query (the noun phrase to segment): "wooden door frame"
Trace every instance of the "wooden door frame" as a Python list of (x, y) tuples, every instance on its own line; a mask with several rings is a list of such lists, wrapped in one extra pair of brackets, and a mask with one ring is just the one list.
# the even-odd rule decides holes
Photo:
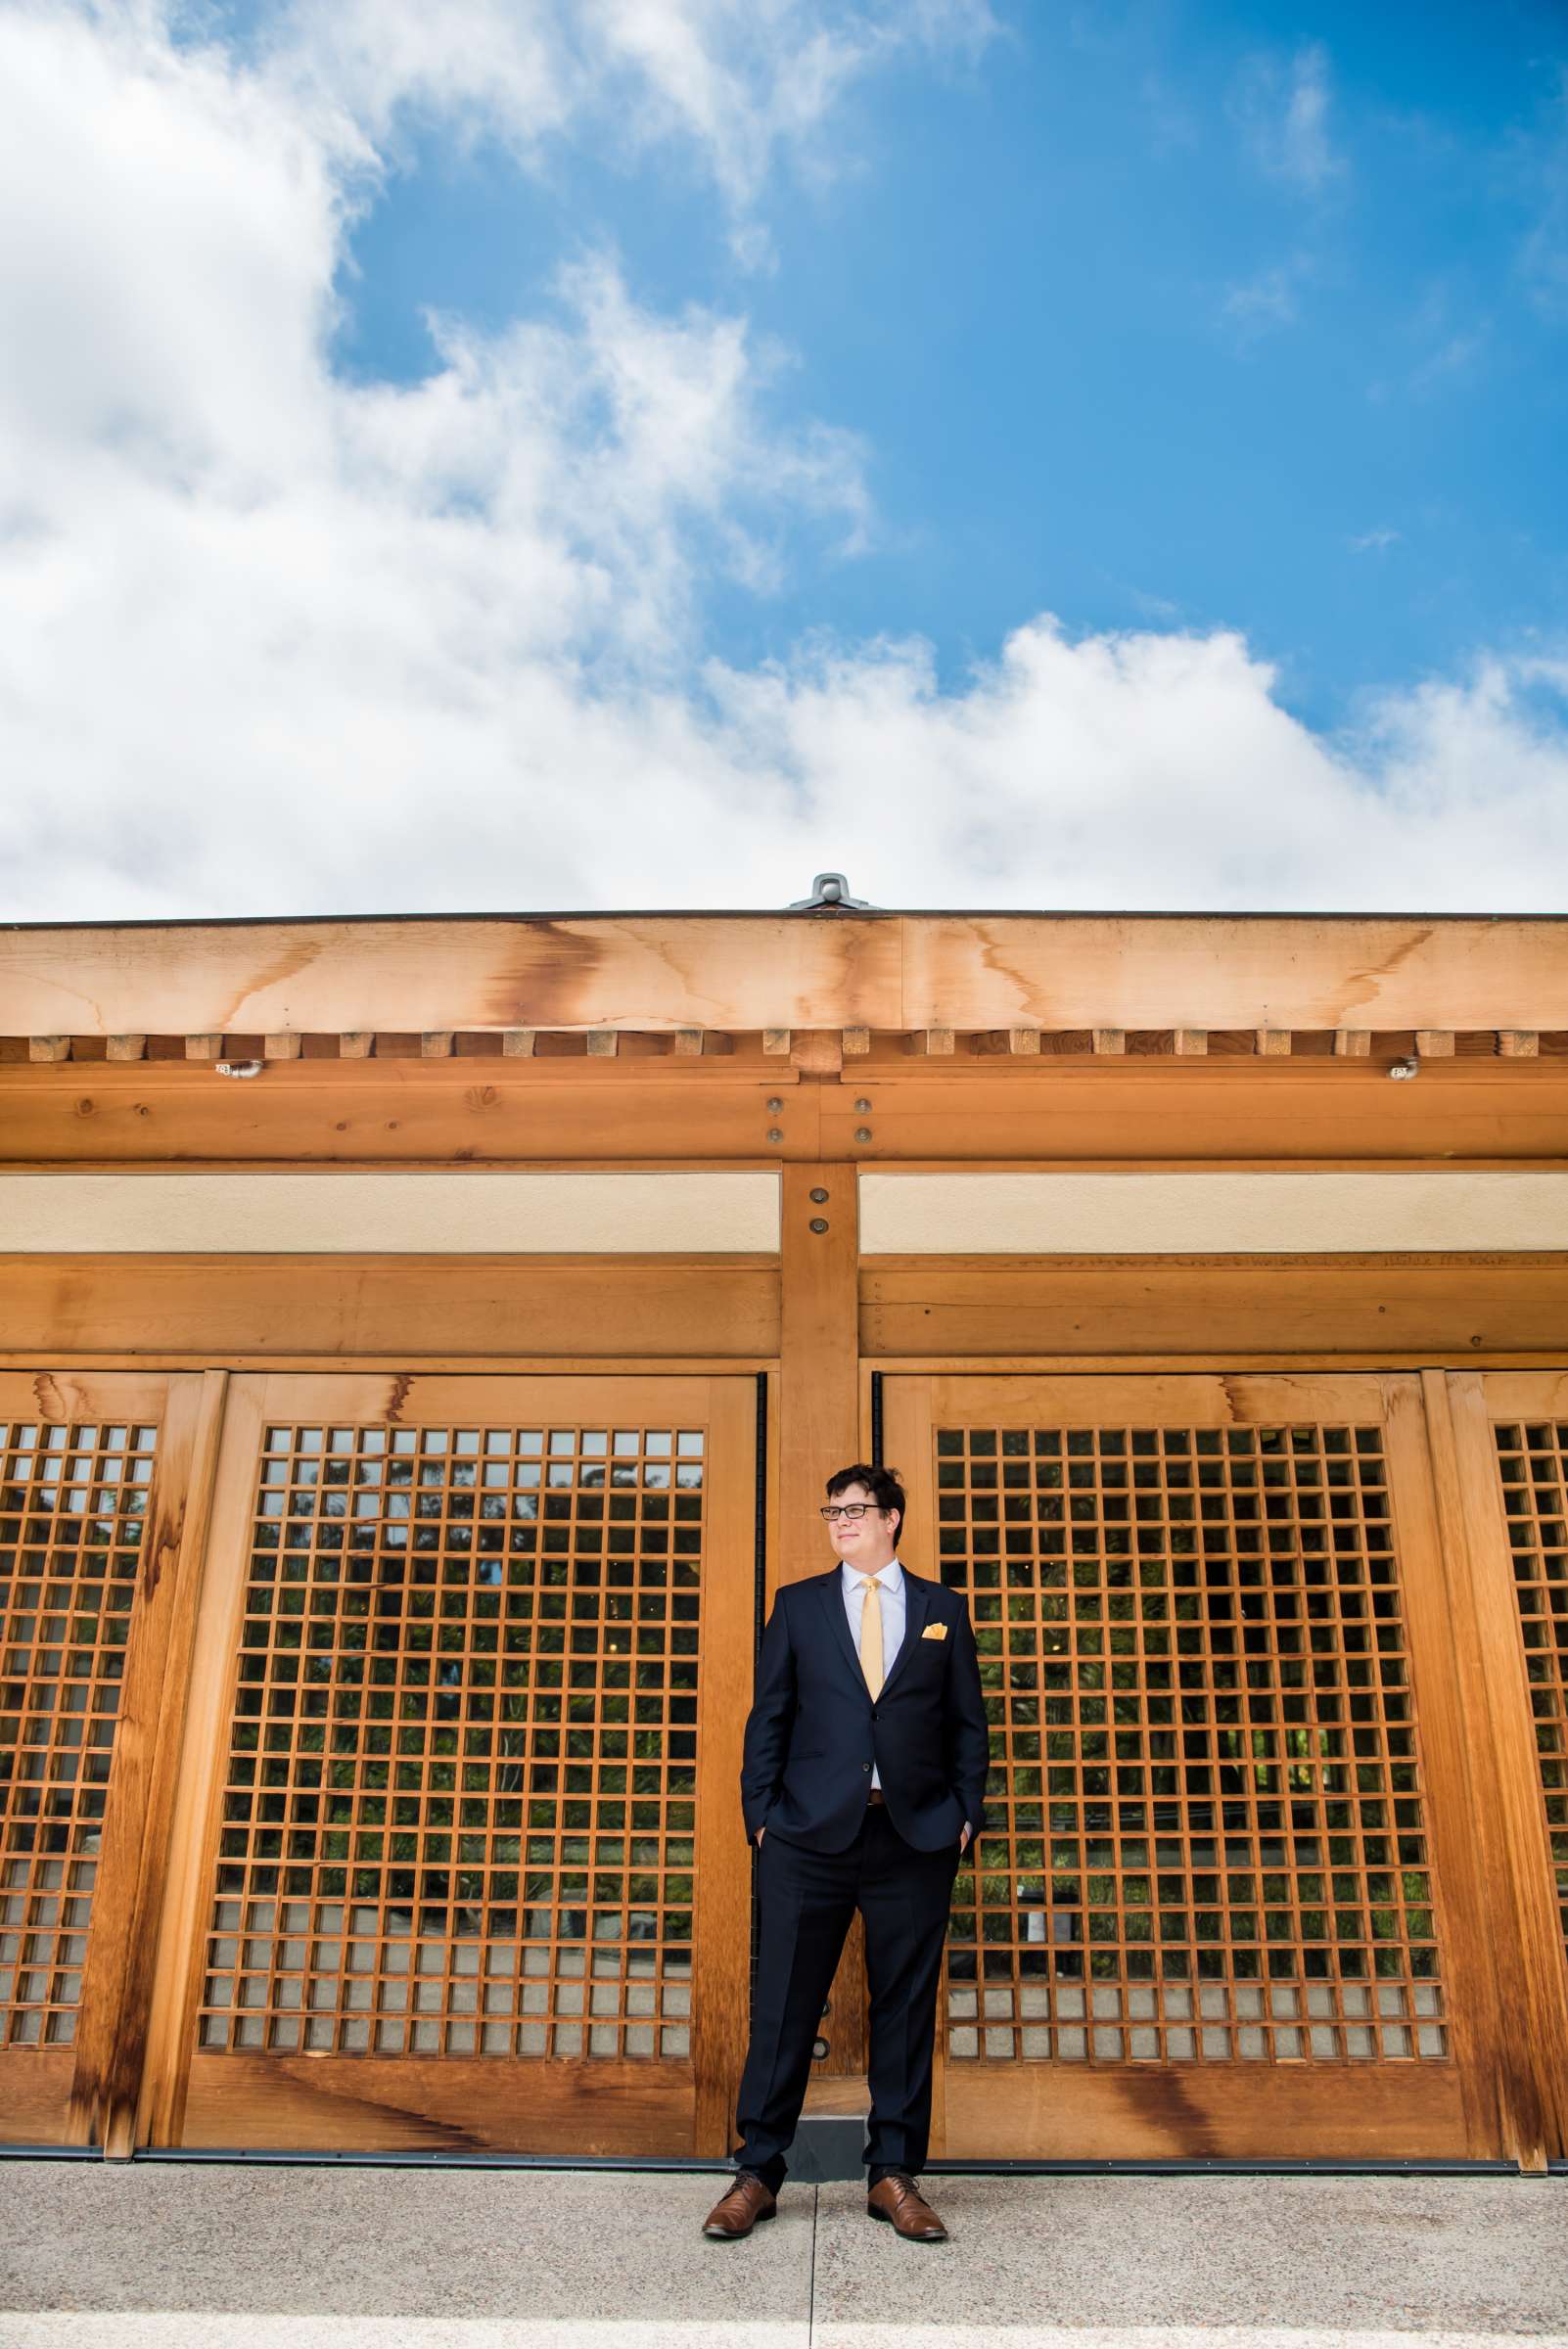
[[(1438, 1742), (1416, 1707), (1416, 1734), (1431, 1804), (1427, 1822), (1436, 1850), (1439, 1807), (1449, 1880), (1467, 1878), (1469, 1919), (1488, 1915), (1482, 1892), (1500, 1882), (1515, 1933), (1475, 1936), (1464, 1977), (1479, 1996), (1479, 2012), (1459, 2020), (1459, 2039), (1470, 2034), (1469, 2060), (1461, 2066), (1468, 2133), (1476, 2155), (1499, 2152), (1534, 2173), (1568, 2150), (1568, 2001), (1534, 1782), (1535, 1756), (1512, 1590), (1511, 1566), (1483, 1404), (1479, 1453), (1472, 1420), (1487, 1357), (1457, 1372), (1365, 1363), (1316, 1353), (1226, 1362), (1240, 1376), (1376, 1378), (1387, 1394), (1389, 1475), (1399, 1532), (1402, 1589), (1415, 1678), (1447, 1688), (1451, 1701), (1436, 1708), (1447, 1731)], [(885, 1439), (885, 1379), (1203, 1377), (1215, 1373), (1209, 1360), (1121, 1355), (1117, 1357), (881, 1357), (861, 1361), (861, 1417), (869, 1455), (880, 1459)], [(945, 2077), (939, 2050), (933, 2144), (943, 2144)], [(1462, 1707), (1480, 1711), (1491, 1734), (1457, 1737)], [(930, 1480), (928, 1462), (910, 1462), (912, 1506)], [(1454, 1459), (1455, 1423), (1466, 1409), (1471, 1414), (1463, 1462)], [(1466, 1503), (1475, 1507), (1486, 1537), (1467, 1540)], [(1439, 1914), (1445, 1950), (1452, 1948), (1453, 1920), (1446, 1901)], [(1411, 1573), (1410, 1546), (1429, 1563)], [(1541, 1374), (1518, 1368), (1520, 1382)]]
[[(214, 1455), (209, 1533), (198, 1610), (193, 1602), (188, 1698), (166, 1749), (165, 1773), (176, 1777), (169, 1823), (167, 1884), (146, 1958), (150, 2007), (132, 2141), (171, 2149), (183, 2143), (205, 1951), (204, 1917), (221, 1822), (228, 1725), (233, 1713), (250, 1549), (247, 1537), (258, 1445), (272, 1382), (320, 1384), (323, 1408), (346, 1380), (386, 1375), (346, 1358), (329, 1370), (291, 1371), (276, 1365), (233, 1377)], [(691, 2055), (687, 2060), (695, 2156), (726, 2153), (733, 2097), (745, 2048), (751, 1873), (726, 1847), (740, 1836), (734, 1797), (754, 1655), (754, 1576), (713, 1577), (702, 1609), (698, 1672), (708, 1703), (707, 1735), (699, 1745), (696, 1830), (705, 1929), (693, 1945)], [(480, 1377), (569, 1388), (691, 1383), (710, 1388), (718, 1500), (712, 1519), (737, 1518), (758, 1467), (755, 1414), (761, 1401), (757, 1381), (727, 1362), (712, 1372), (666, 1359), (647, 1369), (581, 1370), (555, 1362), (538, 1369), (489, 1371)], [(382, 2105), (401, 2143), (464, 2142), (463, 2058), (352, 2058), (368, 2105)], [(566, 2135), (559, 2150), (582, 2150), (583, 2119), (615, 2068), (633, 2103), (652, 2071), (643, 2058), (622, 2064), (552, 2057), (546, 2078)], [(251, 2059), (306, 2084), (321, 2060), (302, 2053)], [(430, 2094), (415, 2115), (397, 2111), (398, 2089), (415, 2063)], [(443, 1389), (469, 1372), (420, 1367), (411, 1383)]]

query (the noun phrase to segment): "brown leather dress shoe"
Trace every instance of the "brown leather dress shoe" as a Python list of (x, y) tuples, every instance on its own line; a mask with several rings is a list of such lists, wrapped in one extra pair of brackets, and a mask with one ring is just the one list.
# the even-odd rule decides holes
[(901, 2238), (924, 2243), (941, 2243), (948, 2240), (947, 2232), (935, 2212), (920, 2194), (910, 2177), (894, 2171), (869, 2189), (866, 2208), (872, 2218), (892, 2224)]
[(776, 2198), (755, 2173), (743, 2169), (738, 2173), (735, 2183), (714, 2207), (704, 2224), (704, 2235), (716, 2240), (737, 2240), (749, 2235), (755, 2224), (776, 2217)]

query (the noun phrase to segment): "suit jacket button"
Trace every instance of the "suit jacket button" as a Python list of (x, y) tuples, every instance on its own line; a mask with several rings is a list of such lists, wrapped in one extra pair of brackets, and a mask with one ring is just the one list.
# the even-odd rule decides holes
[(869, 1773), (872, 1767), (871, 1763), (868, 1762), (862, 1765), (864, 1772)]

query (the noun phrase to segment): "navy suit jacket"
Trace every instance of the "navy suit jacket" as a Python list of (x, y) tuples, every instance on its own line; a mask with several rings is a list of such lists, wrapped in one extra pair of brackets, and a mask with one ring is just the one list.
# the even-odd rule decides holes
[[(965, 1600), (940, 1583), (905, 1571), (905, 1635), (875, 1704), (871, 1699), (846, 1615), (840, 1567), (831, 1571), (780, 1587), (764, 1633), (752, 1710), (745, 1728), (741, 1790), (745, 1829), (753, 1843), (761, 1826), (826, 1854), (846, 1849), (863, 1820), (874, 1763), (893, 1825), (909, 1845), (928, 1852), (958, 1843), (966, 1819), (972, 1822), (971, 1854), (985, 1825), (984, 1801), (991, 1750), (975, 1640)], [(930, 1626), (945, 1626), (945, 1636), (925, 1636)]]

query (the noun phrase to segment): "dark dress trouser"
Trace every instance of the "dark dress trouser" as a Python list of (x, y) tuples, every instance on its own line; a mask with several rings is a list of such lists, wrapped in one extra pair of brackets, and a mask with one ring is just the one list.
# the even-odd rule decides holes
[(767, 1829), (759, 1854), (760, 1950), (749, 2050), (737, 2097), (738, 2165), (753, 2170), (776, 2193), (799, 2121), (822, 2012), (856, 1906), (863, 1916), (869, 2002), (869, 2172), (893, 2168), (918, 2174), (926, 2160), (930, 2121), (936, 2006), (951, 1890), (960, 1856), (956, 1842), (934, 1853), (918, 1852), (898, 1835), (885, 1805), (874, 1805), (845, 1852), (822, 1854)]

